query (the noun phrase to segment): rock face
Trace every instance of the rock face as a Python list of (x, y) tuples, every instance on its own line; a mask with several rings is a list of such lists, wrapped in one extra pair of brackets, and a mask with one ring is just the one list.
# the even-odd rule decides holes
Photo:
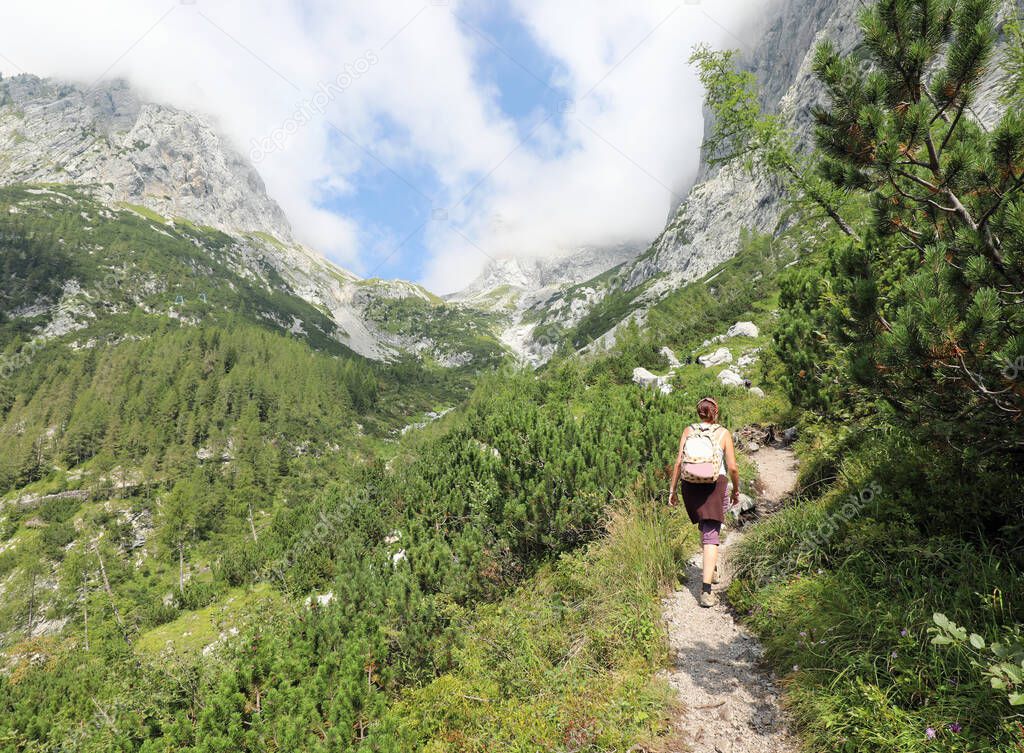
[(557, 349), (559, 341), (555, 331), (574, 326), (603, 298), (608, 283), (597, 283), (596, 278), (634, 258), (644, 248), (639, 245), (622, 244), (603, 248), (584, 248), (552, 258), (506, 258), (493, 261), (470, 286), (446, 298), (450, 302), (477, 307), (500, 315), (505, 319), (500, 337), (503, 343), (526, 363), (537, 366), (547, 361)]
[(201, 116), (170, 107), (144, 102), (123, 82), (108, 82), (90, 89), (21, 74), (0, 83), (0, 183), (35, 182), (92, 184), (97, 195), (109, 201), (141, 204), (168, 218), (178, 217), (230, 232), (266, 232), (285, 242), (291, 239), (291, 230), (283, 211), (266, 193), (264, 183), (255, 169)]
[(603, 248), (586, 247), (550, 258), (500, 258), (489, 263), (479, 277), (466, 288), (447, 297), (451, 301), (473, 302), (487, 299), (496, 291), (509, 288), (537, 299), (562, 287), (587, 281), (635, 257), (644, 248), (639, 245), (622, 244)]
[[(627, 290), (662, 276), (647, 298), (654, 299), (685, 282), (699, 278), (737, 253), (741, 230), (748, 229), (766, 233), (774, 230), (783, 207), (781, 189), (771, 178), (751, 177), (737, 167), (712, 168), (705, 160), (700, 171), (701, 179), (671, 217), (663, 233), (654, 243), (651, 250), (628, 270)], [(859, 0), (783, 0), (755, 49), (746, 54), (745, 67), (756, 74), (764, 109), (781, 114), (805, 146), (812, 142), (810, 108), (820, 100), (821, 88), (814, 79), (810, 66), (814, 45), (823, 38), (832, 39), (843, 53), (851, 51), (859, 41), (856, 18), (860, 8)]]
[[(608, 296), (643, 290), (631, 300), (627, 317), (642, 322), (645, 312), (670, 292), (705, 275), (738, 252), (741, 233), (744, 229), (769, 234), (778, 230), (785, 199), (780, 186), (771, 178), (748, 175), (737, 166), (713, 167), (705, 160), (700, 169), (697, 182), (683, 202), (669, 216), (666, 227), (647, 251), (617, 269), (618, 285), (601, 289), (590, 307)], [(743, 65), (757, 76), (763, 109), (780, 115), (801, 148), (811, 147), (813, 139), (812, 107), (823, 102), (824, 93), (812, 70), (813, 53), (818, 43), (828, 38), (842, 54), (853, 52), (860, 43), (858, 16), (862, 6), (861, 0), (780, 0), (756, 47), (745, 54)], [(972, 109), (971, 116), (990, 127), (1002, 113), (998, 100), (1001, 71), (994, 65)], [(1004, 0), (1000, 18), (1004, 19), (1024, 9), (1024, 0)], [(604, 348), (614, 343), (617, 325), (593, 341)]]

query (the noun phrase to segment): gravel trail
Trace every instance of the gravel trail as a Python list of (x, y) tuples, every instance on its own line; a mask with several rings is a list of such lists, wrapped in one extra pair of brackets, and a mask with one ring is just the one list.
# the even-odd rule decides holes
[[(672, 753), (797, 753), (799, 742), (789, 733), (787, 720), (780, 703), (780, 691), (773, 677), (761, 664), (762, 648), (755, 636), (737, 622), (724, 602), (707, 610), (698, 605), (701, 577), (699, 553), (690, 561), (687, 573), (687, 586), (663, 600), (663, 615), (668, 629), (672, 664), (665, 677), (678, 695), (679, 704), (672, 721), (673, 733), (667, 738), (665, 750)], [(758, 466), (763, 497), (776, 502), (794, 489), (796, 481), (796, 461), (791, 451), (764, 446), (753, 457)], [(714, 588), (722, 595), (730, 580), (729, 551), (742, 537), (742, 532), (729, 532), (720, 550), (722, 583)]]

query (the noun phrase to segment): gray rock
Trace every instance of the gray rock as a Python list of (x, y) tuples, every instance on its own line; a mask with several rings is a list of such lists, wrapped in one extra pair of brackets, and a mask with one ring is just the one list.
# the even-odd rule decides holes
[(756, 387), (752, 387), (747, 391), (751, 394), (759, 398), (765, 398), (765, 393), (761, 388), (754, 386)]
[(698, 358), (698, 362), (706, 368), (732, 363), (732, 355), (728, 348), (722, 347), (710, 354), (705, 355)]
[(670, 368), (675, 369), (681, 366), (681, 363), (675, 353), (669, 348), (666, 346), (660, 349), (659, 353), (666, 358), (669, 364)]
[(123, 81), (106, 82), (88, 90), (66, 83), (24, 74), (5, 79), (0, 86), (0, 101), (7, 101), (0, 111), (0, 142), (3, 146), (3, 159), (0, 163), (0, 183), (34, 182), (38, 183), (91, 184), (98, 196), (109, 202), (125, 202), (143, 205), (169, 219), (177, 217), (230, 232), (264, 231), (284, 241), (291, 241), (291, 229), (281, 208), (267, 196), (262, 178), (252, 165), (201, 116), (166, 106), (145, 102)]
[(738, 322), (727, 330), (727, 337), (731, 337), (744, 336), (754, 338), (759, 337), (759, 329), (754, 323), (748, 321)]
[(748, 512), (754, 510), (756, 506), (755, 500), (750, 496), (744, 493), (740, 493), (738, 501), (734, 509), (738, 510), (740, 512)]
[(659, 376), (642, 367), (639, 367), (633, 370), (633, 382), (639, 385), (657, 390), (662, 394), (671, 394), (672, 388), (668, 376)]
[(725, 369), (718, 374), (718, 380), (723, 386), (732, 387), (744, 387), (744, 380), (740, 375), (728, 369)]

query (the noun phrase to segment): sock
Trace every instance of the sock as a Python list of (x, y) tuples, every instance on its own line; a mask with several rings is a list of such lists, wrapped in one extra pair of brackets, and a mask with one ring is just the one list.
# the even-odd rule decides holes
[(710, 583), (702, 583), (702, 591), (705, 593), (711, 593), (712, 591), (712, 584)]

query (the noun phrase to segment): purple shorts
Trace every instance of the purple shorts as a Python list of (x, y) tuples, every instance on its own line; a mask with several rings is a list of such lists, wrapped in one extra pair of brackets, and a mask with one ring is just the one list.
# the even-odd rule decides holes
[(704, 519), (699, 521), (698, 528), (701, 534), (701, 539), (702, 545), (711, 545), (718, 546), (720, 543), (720, 533), (722, 522)]
[[(705, 518), (701, 518), (698, 522), (698, 529), (701, 534), (701, 539), (702, 545), (711, 545), (718, 546), (720, 543), (720, 533), (722, 525), (721, 521)], [(722, 475), (718, 481), (722, 488), (721, 501), (722, 517), (724, 518), (729, 506), (728, 488), (727, 483), (722, 483), (722, 480), (726, 478)]]

